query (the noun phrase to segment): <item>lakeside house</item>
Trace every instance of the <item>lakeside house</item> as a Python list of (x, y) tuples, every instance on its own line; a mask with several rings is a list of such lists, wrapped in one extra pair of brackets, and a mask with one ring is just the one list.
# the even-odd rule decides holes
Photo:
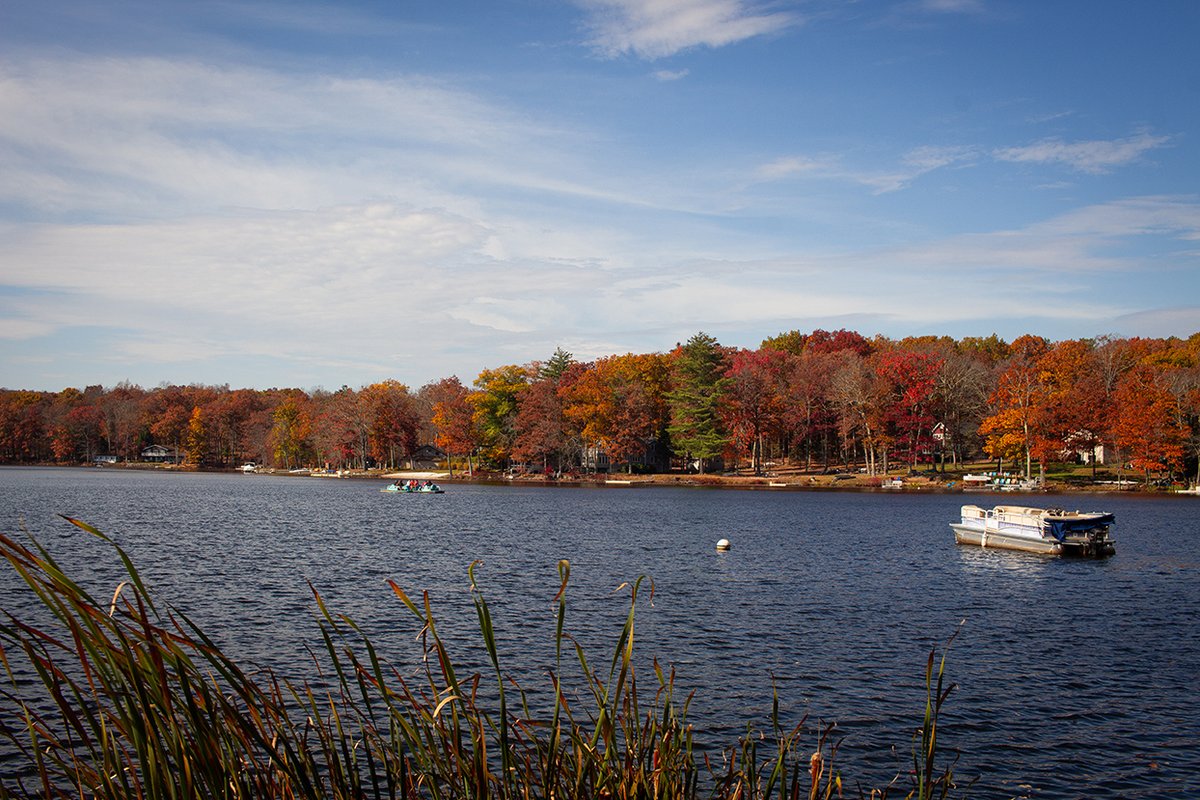
[(182, 462), (182, 455), (174, 448), (156, 444), (145, 448), (141, 451), (140, 455), (141, 461), (152, 463), (166, 463), (177, 464)]

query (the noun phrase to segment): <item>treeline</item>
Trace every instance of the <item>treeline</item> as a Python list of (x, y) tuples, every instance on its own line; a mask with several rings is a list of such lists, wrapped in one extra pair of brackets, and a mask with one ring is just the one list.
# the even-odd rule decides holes
[(1054, 342), (1027, 334), (1010, 343), (996, 337), (867, 338), (850, 330), (781, 333), (754, 350), (728, 348), (702, 332), (667, 353), (617, 355), (582, 363), (560, 349), (543, 362), (486, 369), (468, 387), (454, 376), (413, 390), (395, 380), (337, 391), (164, 385), (150, 390), (126, 383), (50, 392), (0, 389), (0, 460), (9, 463), (86, 463), (101, 455), (134, 462), (148, 445), (165, 445), (193, 465), (229, 467), (249, 460), (281, 467), (403, 467), (425, 446), (434, 445), (465, 469), (517, 467), (555, 472), (594, 468), (662, 470), (749, 466), (759, 473), (769, 461), (825, 470), (863, 467), (870, 475), (925, 463), (942, 466), (985, 457), (1020, 467), (1027, 475), (1049, 462), (1094, 459), (1150, 474), (1195, 475), (1200, 444), (1200, 332), (1185, 339), (1100, 338)]

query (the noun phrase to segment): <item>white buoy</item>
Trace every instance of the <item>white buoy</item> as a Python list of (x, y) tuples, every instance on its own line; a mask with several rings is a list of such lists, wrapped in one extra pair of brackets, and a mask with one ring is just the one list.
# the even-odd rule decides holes
[(729, 540), (725, 539), (720, 539), (715, 546), (718, 551), (726, 551), (730, 550), (731, 546)]

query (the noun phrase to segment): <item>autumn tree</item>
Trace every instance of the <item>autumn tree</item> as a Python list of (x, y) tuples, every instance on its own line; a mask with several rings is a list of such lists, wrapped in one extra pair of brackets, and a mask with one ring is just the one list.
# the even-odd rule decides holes
[(932, 432), (935, 421), (936, 388), (943, 361), (935, 355), (910, 349), (894, 349), (878, 353), (876, 364), (876, 375), (880, 382), (882, 424), (889, 428), (889, 433), (896, 444), (899, 454), (907, 458), (910, 469), (915, 469), (919, 454), (932, 450)]
[(861, 354), (848, 349), (838, 355), (837, 364), (830, 376), (830, 397), (838, 414), (838, 424), (843, 443), (843, 459), (849, 463), (856, 444), (861, 445), (868, 475), (873, 476), (887, 471), (886, 461), (888, 444), (881, 417), (880, 388), (875, 371)]
[(394, 467), (401, 458), (410, 458), (417, 447), (418, 420), (414, 400), (406, 386), (393, 379), (363, 387), (359, 400), (365, 405), (369, 419), (368, 444), (370, 455), (378, 462)]
[(1119, 383), (1115, 396), (1116, 411), (1113, 429), (1114, 439), (1118, 447), (1124, 450), (1132, 467), (1143, 471), (1148, 485), (1152, 471), (1174, 470), (1182, 467), (1186, 431), (1181, 423), (1178, 406), (1161, 373), (1143, 363), (1127, 373)]
[(839, 357), (830, 354), (803, 353), (787, 358), (783, 370), (781, 431), (789, 440), (788, 453), (794, 456), (796, 449), (803, 450), (806, 468), (811, 468), (814, 454), (819, 449), (826, 469), (830, 463), (830, 435), (835, 431), (835, 417), (830, 398), (830, 383), (832, 370)]
[(518, 409), (518, 397), (529, 383), (530, 369), (521, 366), (509, 365), (495, 369), (483, 370), (474, 383), (475, 391), (468, 396), (474, 410), (474, 425), (479, 437), (483, 453), (494, 463), (499, 464), (509, 459), (515, 435), (514, 423)]
[(0, 392), (0, 452), (5, 460), (20, 462), (36, 462), (48, 448), (44, 421), (45, 398), (41, 393), (23, 390)]
[(864, 358), (870, 355), (875, 349), (872, 342), (857, 332), (841, 329), (831, 332), (816, 328), (807, 338), (805, 345), (806, 351), (818, 354), (825, 354), (851, 352)]
[(993, 382), (993, 374), (987, 363), (954, 346), (943, 349), (940, 353), (942, 364), (936, 379), (934, 392), (937, 405), (941, 412), (942, 432), (941, 451), (944, 469), (945, 453), (949, 452), (953, 464), (957, 466), (966, 459), (968, 452), (977, 452), (980, 424), (986, 413), (988, 400)]
[(671, 375), (673, 388), (667, 395), (670, 411), (669, 431), (673, 450), (679, 455), (696, 459), (700, 473), (704, 472), (706, 461), (722, 454), (729, 439), (721, 419), (720, 402), (729, 380), (724, 376), (728, 366), (726, 352), (713, 337), (700, 331), (671, 353)]
[(194, 465), (203, 465), (208, 444), (206, 427), (201, 408), (195, 407), (190, 417), (184, 440), (185, 450), (188, 463)]
[(1031, 477), (1035, 438), (1039, 432), (1040, 415), (1047, 395), (1038, 361), (1049, 351), (1049, 342), (1040, 337), (1026, 335), (1018, 338), (1010, 345), (1011, 356), (989, 400), (994, 412), (981, 422), (980, 431), (985, 440), (984, 449), (992, 457), (1000, 459), (1023, 460), (1025, 478)]
[(105, 434), (111, 453), (127, 461), (139, 453), (137, 438), (141, 421), (141, 402), (145, 392), (139, 386), (126, 382), (122, 382), (102, 395), (99, 406), (105, 417)]
[(241, 463), (258, 454), (251, 451), (251, 432), (256, 423), (265, 425), (265, 421), (258, 423), (260, 413), (264, 411), (264, 403), (260, 393), (247, 389), (230, 390), (224, 386), (206, 406), (211, 424), (212, 451), (220, 463), (227, 464)]
[(71, 409), (66, 415), (64, 423), (67, 432), (74, 446), (74, 454), (83, 460), (90, 462), (97, 451), (102, 434), (103, 416), (99, 410), (90, 404), (81, 404)]
[(1042, 462), (1059, 459), (1071, 453), (1086, 453), (1092, 456), (1103, 441), (1111, 424), (1108, 413), (1111, 407), (1092, 341), (1072, 340), (1057, 343), (1037, 360), (1042, 391), (1037, 417), (1037, 433), (1033, 443), (1034, 455)]
[(631, 472), (634, 464), (645, 461), (649, 448), (664, 439), (668, 416), (666, 401), (668, 370), (666, 359), (660, 354), (627, 354), (600, 359), (578, 372), (570, 384), (561, 390), (566, 402), (565, 415), (586, 446), (605, 453), (613, 464), (624, 464)]
[(763, 340), (760, 345), (760, 349), (765, 349), (788, 353), (795, 356), (800, 356), (804, 351), (808, 336), (797, 330), (791, 330)]
[(540, 461), (543, 470), (548, 472), (550, 463), (554, 463), (556, 473), (561, 474), (565, 460), (572, 449), (578, 449), (578, 440), (574, 438), (564, 410), (564, 382), (569, 386), (580, 371), (573, 355), (559, 347), (547, 362), (537, 366), (530, 381), (518, 397), (518, 410), (513, 421), (513, 437), (512, 457), (521, 462)]
[(178, 451), (182, 451), (182, 445), (192, 413), (182, 404), (172, 404), (163, 410), (151, 424), (150, 431), (156, 442), (171, 446)]
[(312, 422), (308, 406), (308, 397), (298, 390), (286, 393), (272, 413), (272, 423), (270, 442), (275, 462), (287, 469), (302, 466), (305, 458), (311, 451)]
[(957, 343), (956, 348), (958, 352), (987, 367), (997, 367), (1003, 365), (1012, 356), (1012, 347), (994, 333), (986, 337), (965, 337)]
[(836, 331), (828, 331), (821, 329), (815, 329), (808, 335), (795, 330), (779, 334), (763, 341), (760, 348), (781, 351), (797, 355), (805, 353), (818, 354), (828, 354), (846, 351), (851, 351), (863, 358), (872, 352), (873, 346), (870, 341), (857, 332), (840, 329)]
[(1164, 377), (1166, 386), (1173, 396), (1178, 415), (1179, 426), (1185, 435), (1185, 461), (1195, 465), (1193, 481), (1200, 486), (1200, 332), (1176, 345), (1179, 352), (1178, 366), (1166, 371)]
[(314, 392), (312, 397), (313, 405), (316, 409), (313, 443), (321, 460), (335, 465), (339, 468), (350, 466), (365, 468), (370, 457), (370, 437), (372, 421), (372, 410), (369, 403), (360, 392), (344, 385), (334, 393)]
[(89, 431), (87, 423), (99, 419), (94, 409), (86, 402), (82, 393), (74, 388), (67, 388), (46, 399), (43, 423), (50, 440), (51, 454), (56, 462), (91, 461), (98, 427)]
[(543, 470), (548, 470), (551, 462), (555, 464), (555, 471), (561, 474), (564, 454), (567, 450), (570, 438), (556, 379), (546, 377), (532, 381), (520, 392), (517, 412), (513, 421), (513, 433), (512, 456), (516, 461), (527, 462), (540, 461)]
[(669, 418), (667, 395), (669, 380), (669, 366), (666, 358), (660, 354), (628, 354), (611, 358), (608, 382), (613, 398), (614, 410), (604, 444), (612, 459), (619, 464), (625, 464), (631, 473), (634, 464), (644, 462), (655, 444), (661, 445), (667, 437)]
[(778, 433), (781, 427), (784, 413), (783, 389), (787, 354), (779, 350), (764, 348), (754, 351), (742, 349), (733, 354), (725, 374), (726, 384), (722, 407), (722, 417), (731, 442), (750, 452), (752, 469), (757, 476), (762, 474), (764, 436)]
[(429, 400), (432, 410), (432, 423), (436, 430), (435, 444), (449, 455), (450, 472), (453, 476), (453, 456), (466, 457), (469, 475), (473, 475), (473, 455), (479, 443), (474, 423), (474, 407), (469, 400), (469, 390), (464, 387), (456, 376), (423, 387), (421, 394)]

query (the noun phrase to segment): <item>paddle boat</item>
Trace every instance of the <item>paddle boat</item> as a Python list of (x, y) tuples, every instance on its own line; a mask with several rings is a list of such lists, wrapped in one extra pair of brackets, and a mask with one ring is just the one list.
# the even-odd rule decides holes
[(431, 481), (425, 481), (408, 480), (404, 481), (397, 481), (390, 484), (380, 491), (386, 492), (407, 493), (444, 493), (443, 489)]
[(1114, 514), (1103, 512), (1086, 512), (999, 505), (987, 510), (975, 505), (963, 505), (961, 509), (961, 521), (950, 523), (957, 543), (1045, 554), (1087, 557), (1103, 557), (1115, 554), (1115, 546), (1109, 530), (1115, 522)]

